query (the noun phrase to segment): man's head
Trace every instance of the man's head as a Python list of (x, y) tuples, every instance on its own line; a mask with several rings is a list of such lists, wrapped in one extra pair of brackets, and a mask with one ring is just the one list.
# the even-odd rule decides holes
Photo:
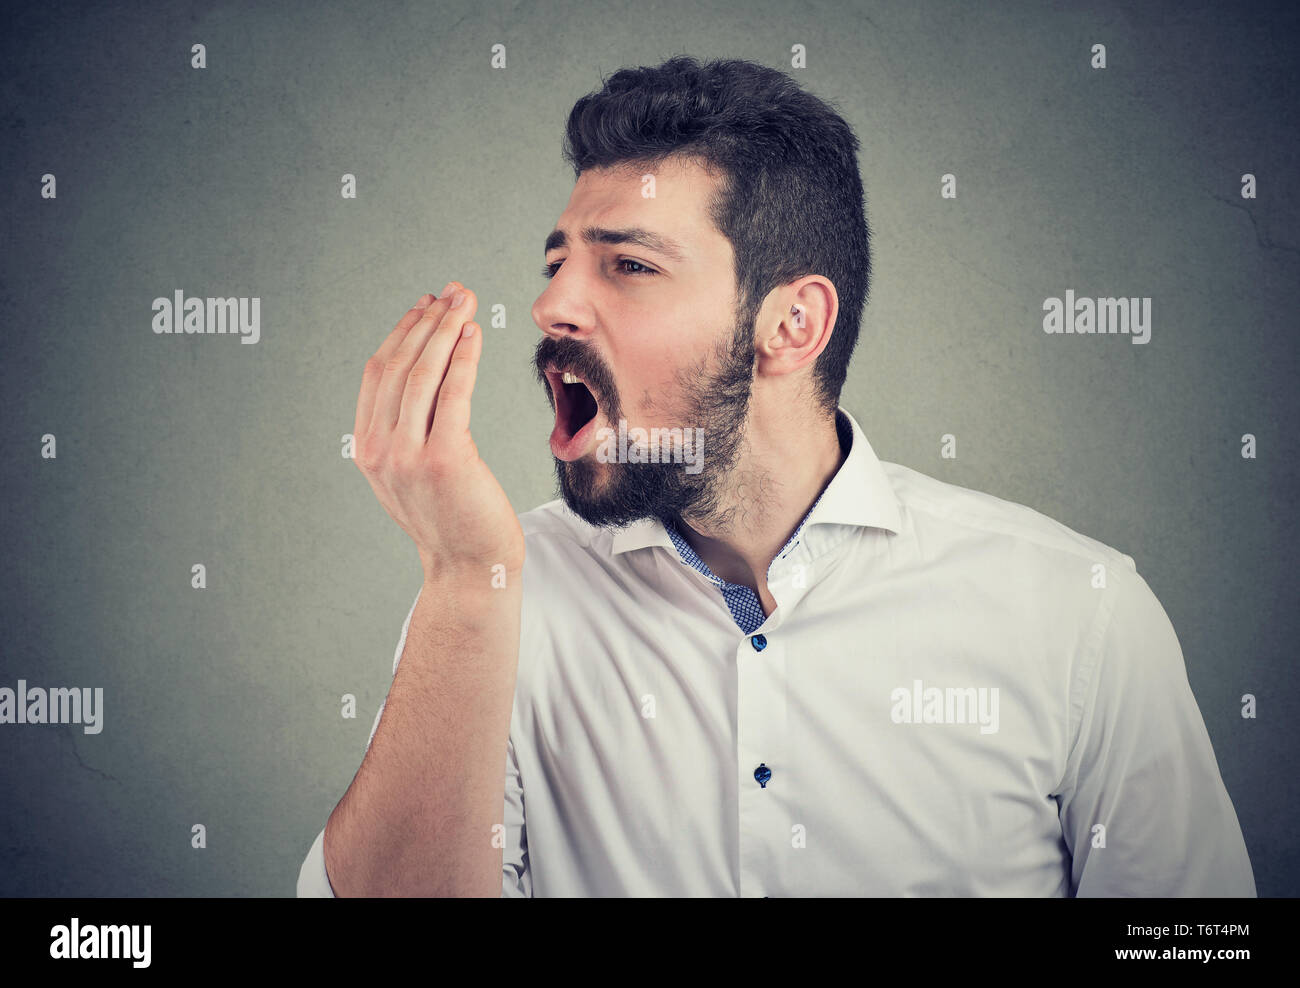
[[(548, 286), (534, 303), (532, 315), (545, 335), (537, 347), (536, 367), (558, 413), (552, 440), (562, 495), (572, 509), (593, 524), (621, 525), (642, 517), (711, 519), (723, 525), (738, 500), (762, 498), (748, 455), (763, 446), (761, 428), (772, 420), (803, 421), (833, 414), (856, 338), (869, 278), (868, 233), (856, 160), (857, 140), (840, 116), (778, 71), (735, 59), (707, 64), (679, 56), (656, 68), (624, 69), (575, 105), (569, 117), (564, 151), (577, 179), (571, 198), (546, 244)], [(702, 467), (689, 472), (682, 463), (603, 462), (600, 429), (619, 431), (621, 418), (628, 429), (704, 430)], [(571, 370), (584, 384), (562, 384), (560, 370)]]

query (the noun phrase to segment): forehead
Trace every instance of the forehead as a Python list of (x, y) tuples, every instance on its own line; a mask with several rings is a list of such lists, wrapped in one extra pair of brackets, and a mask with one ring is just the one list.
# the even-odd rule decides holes
[(568, 233), (569, 244), (575, 243), (581, 227), (640, 227), (679, 243), (687, 258), (700, 258), (719, 251), (730, 253), (730, 243), (716, 229), (709, 214), (710, 201), (723, 180), (699, 164), (679, 159), (669, 159), (657, 167), (621, 164), (612, 168), (585, 170), (578, 178), (566, 207), (555, 227)]

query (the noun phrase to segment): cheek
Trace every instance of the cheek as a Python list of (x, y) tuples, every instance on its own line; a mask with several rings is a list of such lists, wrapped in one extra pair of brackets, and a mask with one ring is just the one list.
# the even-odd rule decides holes
[(652, 319), (633, 320), (626, 324), (628, 331), (613, 357), (617, 360), (615, 376), (624, 413), (629, 420), (672, 417), (683, 411), (682, 376), (696, 374), (708, 348), (702, 342), (703, 328), (698, 313), (693, 317), (685, 313), (667, 315), (661, 311)]
[(629, 419), (642, 419), (675, 408), (679, 386), (676, 376), (679, 356), (669, 347), (658, 345), (651, 347), (637, 347), (635, 351), (625, 355), (627, 369), (618, 379), (620, 399), (625, 413)]

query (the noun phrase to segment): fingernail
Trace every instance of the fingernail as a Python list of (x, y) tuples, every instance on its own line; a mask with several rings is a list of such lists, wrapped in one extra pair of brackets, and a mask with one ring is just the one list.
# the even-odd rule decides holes
[(452, 291), (455, 285), (455, 282), (448, 282), (446, 286), (439, 292), (438, 297), (442, 298)]
[(455, 309), (461, 306), (466, 297), (466, 293), (463, 291), (457, 290), (452, 297), (451, 308)]
[(429, 305), (433, 299), (433, 297), (427, 293), (420, 297), (416, 304), (416, 307), (423, 307)]

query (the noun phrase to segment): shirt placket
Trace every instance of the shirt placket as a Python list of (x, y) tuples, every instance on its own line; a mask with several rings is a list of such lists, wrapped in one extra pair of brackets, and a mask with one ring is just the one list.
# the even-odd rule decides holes
[(782, 887), (781, 868), (786, 859), (785, 843), (789, 838), (789, 792), (793, 777), (787, 758), (786, 647), (779, 628), (742, 638), (737, 647), (737, 734), (739, 893), (742, 897), (763, 897)]

